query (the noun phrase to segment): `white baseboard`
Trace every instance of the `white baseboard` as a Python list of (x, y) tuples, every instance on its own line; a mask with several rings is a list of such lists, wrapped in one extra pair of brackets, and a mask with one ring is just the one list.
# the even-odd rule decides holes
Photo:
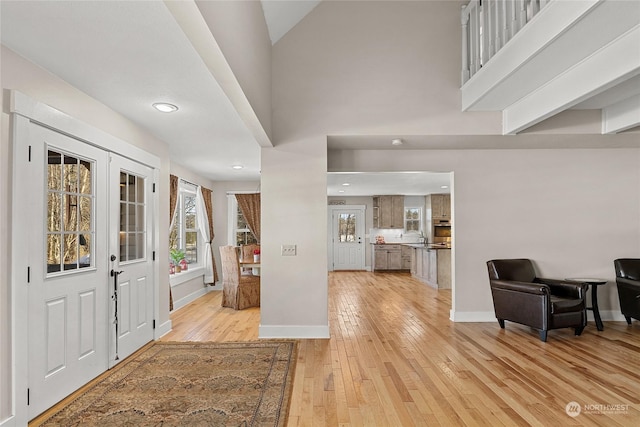
[(209, 285), (205, 288), (207, 293), (213, 291), (222, 291), (223, 289), (222, 283), (220, 282), (219, 282), (214, 285)]
[(315, 326), (309, 325), (261, 325), (259, 327), (259, 338), (264, 339), (290, 338), (305, 339), (326, 339), (330, 338), (329, 325), (319, 325)]
[(463, 312), (451, 310), (450, 313), (450, 320), (454, 322), (497, 322), (494, 311), (476, 312)]
[(0, 422), (0, 427), (9, 427), (9, 426), (13, 427), (16, 425), (16, 421), (14, 416), (10, 416), (10, 417)]
[(167, 320), (167, 321), (160, 325), (159, 326), (157, 325), (155, 330), (154, 333), (154, 339), (158, 339), (170, 332), (172, 329), (172, 324), (171, 320)]
[(203, 287), (198, 290), (178, 300), (174, 301), (174, 307), (173, 312), (183, 307), (202, 296), (206, 295), (208, 291), (207, 287)]

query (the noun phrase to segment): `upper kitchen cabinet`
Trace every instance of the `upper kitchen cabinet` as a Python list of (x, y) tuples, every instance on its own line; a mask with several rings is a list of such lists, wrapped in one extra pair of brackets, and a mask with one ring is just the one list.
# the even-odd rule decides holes
[(400, 195), (384, 195), (382, 196), (373, 196), (373, 227), (383, 229), (393, 228), (404, 229), (404, 196)]
[(431, 219), (434, 220), (440, 219), (447, 220), (451, 221), (451, 205), (450, 194), (431, 194), (426, 196), (426, 204), (427, 212), (431, 211)]

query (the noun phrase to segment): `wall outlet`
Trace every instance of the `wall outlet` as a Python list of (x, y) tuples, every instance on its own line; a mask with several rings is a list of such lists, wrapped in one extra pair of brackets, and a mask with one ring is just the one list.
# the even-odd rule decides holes
[(296, 254), (296, 245), (281, 245), (281, 255), (284, 256), (295, 256)]

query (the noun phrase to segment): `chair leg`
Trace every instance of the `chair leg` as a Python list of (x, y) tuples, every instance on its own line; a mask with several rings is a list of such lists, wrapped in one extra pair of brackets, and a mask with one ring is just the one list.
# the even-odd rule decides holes
[(585, 327), (583, 326), (579, 326), (581, 327), (576, 327), (575, 330), (575, 336), (580, 336), (583, 331)]
[(505, 323), (504, 319), (497, 319), (499, 324), (502, 329), (505, 329)]
[(540, 330), (539, 332), (540, 340), (544, 342), (548, 341), (547, 340), (547, 330)]
[(627, 315), (624, 316), (628, 325), (631, 325), (631, 317), (629, 316), (625, 316)]

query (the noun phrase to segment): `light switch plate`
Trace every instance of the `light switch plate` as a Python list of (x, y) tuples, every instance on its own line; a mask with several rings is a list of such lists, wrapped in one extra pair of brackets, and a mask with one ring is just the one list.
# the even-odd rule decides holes
[(296, 245), (282, 245), (281, 248), (281, 255), (284, 256), (295, 256), (296, 254)]

